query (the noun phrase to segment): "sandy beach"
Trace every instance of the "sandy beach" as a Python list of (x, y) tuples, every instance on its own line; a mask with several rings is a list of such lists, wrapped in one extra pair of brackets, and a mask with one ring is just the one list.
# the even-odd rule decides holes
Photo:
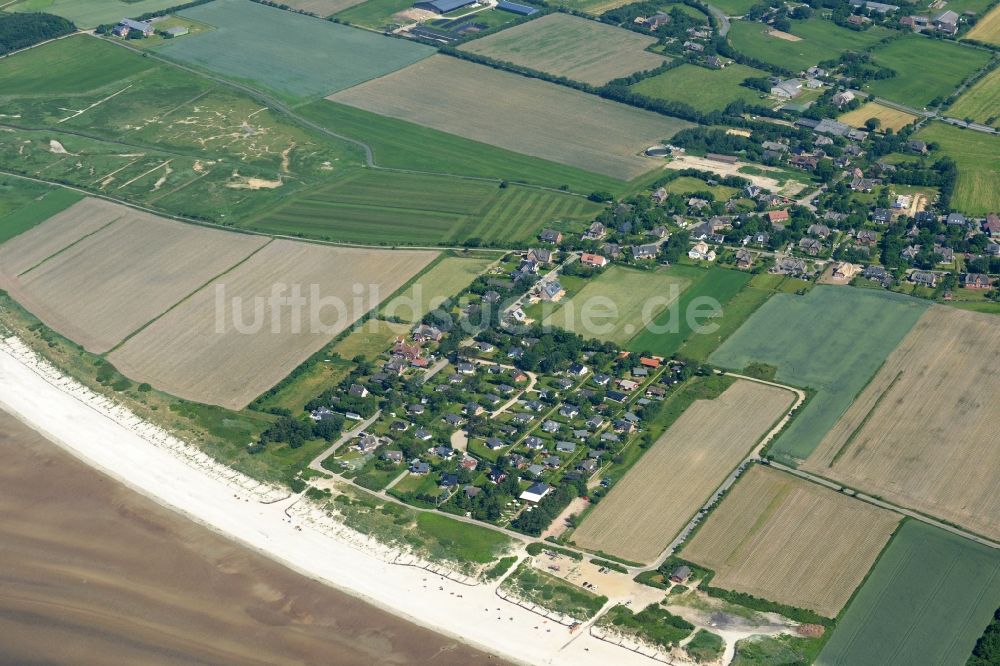
[(113, 404), (88, 398), (86, 389), (56, 373), (13, 338), (0, 343), (0, 406), (87, 464), (98, 469), (144, 495), (304, 575), (333, 586), (410, 621), (517, 663), (586, 666), (653, 664), (650, 659), (590, 636), (586, 630), (575, 632), (496, 596), (495, 585), (467, 585), (443, 578), (419, 568), (388, 563), (376, 550), (357, 547), (299, 519), (300, 511), (290, 509), (300, 498), (276, 499), (281, 493), (268, 488), (239, 489), (246, 479), (228, 478), (210, 466), (200, 466), (175, 448), (152, 442), (143, 426), (123, 425), (122, 409), (111, 415)]

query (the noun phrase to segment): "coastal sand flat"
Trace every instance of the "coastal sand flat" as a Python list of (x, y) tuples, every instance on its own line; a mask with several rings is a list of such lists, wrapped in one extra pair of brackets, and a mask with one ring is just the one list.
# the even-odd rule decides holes
[[(324, 345), (402, 285), (438, 255), (432, 251), (400, 251), (331, 247), (277, 239), (222, 277), (211, 282), (115, 350), (109, 358), (118, 369), (133, 380), (147, 382), (167, 392), (194, 401), (240, 409), (284, 377)], [(272, 318), (275, 310), (263, 304), (259, 329), (254, 327), (255, 299), (269, 299), (275, 285), (300, 286), (303, 296), (309, 296), (312, 285), (318, 286), (320, 298), (336, 299), (348, 307), (344, 313), (328, 307), (320, 312), (323, 329), (312, 329), (309, 305), (303, 308), (298, 332), (291, 307), (280, 307), (276, 320)], [(216, 307), (223, 289), (222, 308)], [(235, 299), (240, 299), (243, 305), (237, 309)]]

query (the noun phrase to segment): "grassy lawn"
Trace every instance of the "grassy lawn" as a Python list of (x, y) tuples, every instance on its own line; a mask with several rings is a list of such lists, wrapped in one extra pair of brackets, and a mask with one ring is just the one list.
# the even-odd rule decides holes
[(460, 522), (441, 514), (422, 512), (417, 517), (417, 528), (419, 532), (433, 539), (439, 544), (448, 548), (462, 559), (478, 563), (488, 563), (493, 561), (498, 554), (506, 551), (513, 542), (510, 538), (497, 531)]
[(835, 666), (906, 666), (917, 664), (964, 665), (975, 643), (990, 620), (1000, 600), (1000, 556), (997, 551), (920, 522), (908, 519), (886, 548), (866, 582), (856, 594), (820, 655), (819, 663)]
[(0, 177), (0, 244), (42, 222), (80, 200), (84, 196), (77, 192), (63, 188), (52, 188), (29, 181)]
[(304, 193), (281, 206), (244, 223), (246, 227), (269, 232), (348, 242), (390, 245), (459, 243), (475, 237), (486, 244), (523, 242), (534, 238), (542, 227), (566, 221), (584, 222), (593, 218), (601, 207), (580, 196), (514, 185), (500, 188), (496, 182), (441, 176), (365, 169), (357, 171), (328, 185)]
[(415, 324), (428, 312), (439, 306), (442, 301), (453, 296), (466, 287), (491, 264), (496, 260), (496, 256), (482, 255), (470, 255), (468, 256), (446, 256), (432, 265), (429, 269), (415, 278), (405, 291), (384, 304), (381, 311), (386, 317), (397, 317)]
[(710, 185), (699, 178), (688, 176), (681, 176), (670, 181), (665, 187), (668, 192), (680, 194), (688, 194), (707, 191), (712, 193), (717, 201), (726, 201), (738, 192), (736, 188), (720, 185)]
[(612, 266), (603, 271), (600, 275), (585, 282), (584, 286), (558, 309), (544, 320), (543, 325), (562, 328), (576, 332), (588, 339), (593, 338), (618, 344), (624, 344), (649, 322), (653, 321), (668, 303), (676, 299), (691, 282), (688, 278), (674, 275), (667, 267), (649, 271)]
[(776, 380), (817, 391), (772, 446), (772, 453), (782, 462), (794, 464), (811, 453), (927, 307), (929, 303), (889, 293), (840, 287), (818, 286), (804, 296), (777, 293), (764, 304), (709, 357), (710, 362), (739, 372), (755, 361), (777, 367)]
[(726, 306), (750, 279), (750, 275), (744, 272), (714, 267), (704, 268), (677, 265), (670, 269), (671, 274), (692, 280), (692, 284), (685, 289), (677, 301), (658, 315), (654, 320), (655, 330), (645, 329), (638, 332), (627, 344), (628, 349), (639, 352), (647, 351), (657, 355), (668, 357), (677, 352), (687, 340), (713, 334), (708, 332), (698, 333), (693, 329), (702, 323), (724, 325), (718, 321), (707, 321), (700, 315), (710, 311), (707, 306), (716, 303), (722, 306), (722, 323), (727, 317)]
[(242, 0), (217, 0), (209, 4), (182, 10), (183, 17), (213, 26), (215, 30), (165, 42), (158, 50), (163, 55), (206, 69), (237, 81), (271, 90), (290, 99), (318, 97), (388, 73), (433, 54), (431, 47), (352, 29), (323, 20)]
[(376, 163), (385, 167), (508, 180), (513, 183), (528, 183), (555, 188), (565, 186), (571, 191), (584, 194), (599, 190), (621, 193), (629, 189), (628, 183), (553, 162), (523, 155), (514, 152), (411, 123), (325, 100), (297, 108), (299, 114), (337, 133), (371, 145)]
[(870, 93), (917, 108), (927, 107), (934, 99), (948, 97), (963, 80), (985, 66), (990, 59), (990, 55), (985, 51), (964, 46), (948, 41), (924, 38), (918, 35), (906, 35), (872, 51), (875, 63), (896, 71), (896, 77), (870, 82), (866, 88)]
[(769, 27), (757, 22), (733, 21), (728, 39), (737, 50), (765, 62), (795, 71), (805, 69), (822, 61), (835, 58), (845, 50), (861, 50), (892, 34), (889, 30), (879, 27), (874, 27), (862, 32), (858, 32), (841, 27), (828, 20), (814, 18), (803, 21), (792, 21), (790, 33), (800, 38), (798, 42), (778, 38), (767, 34)]
[(287, 409), (294, 414), (298, 414), (304, 410), (306, 404), (328, 389), (334, 387), (348, 375), (353, 365), (347, 362), (332, 360), (325, 360), (311, 365), (300, 374), (281, 386), (271, 395), (261, 400), (257, 408), (264, 411), (273, 408)]
[(917, 134), (917, 138), (938, 144), (940, 153), (953, 158), (958, 165), (959, 176), (951, 202), (952, 207), (970, 215), (982, 215), (1000, 210), (1000, 137), (958, 128), (942, 123), (929, 123)]
[(335, 14), (340, 21), (349, 24), (353, 24), (377, 30), (392, 26), (400, 25), (399, 21), (393, 19), (393, 15), (411, 7), (413, 3), (409, 0), (369, 0), (348, 8)]
[(501, 589), (517, 598), (533, 603), (555, 612), (565, 614), (580, 620), (587, 620), (594, 616), (607, 601), (606, 597), (597, 595), (564, 581), (560, 578), (534, 568), (525, 560), (516, 571), (503, 582)]
[(1000, 68), (996, 68), (963, 93), (947, 111), (948, 115), (961, 119), (970, 118), (976, 122), (1000, 128)]
[(652, 98), (686, 103), (698, 111), (705, 113), (722, 110), (732, 102), (739, 100), (752, 104), (761, 104), (761, 92), (740, 85), (746, 78), (767, 76), (766, 72), (735, 63), (721, 69), (710, 69), (695, 65), (685, 64), (634, 84), (632, 90)]
[(333, 346), (330, 352), (338, 354), (342, 359), (351, 360), (360, 355), (371, 361), (380, 354), (387, 351), (397, 337), (404, 335), (411, 329), (408, 324), (393, 323), (378, 319), (370, 319), (355, 329), (344, 338)]

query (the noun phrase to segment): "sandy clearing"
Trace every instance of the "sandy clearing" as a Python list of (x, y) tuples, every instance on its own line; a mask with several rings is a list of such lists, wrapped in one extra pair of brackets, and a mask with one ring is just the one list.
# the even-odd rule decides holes
[(683, 550), (681, 557), (715, 570), (712, 586), (743, 592), (814, 611), (833, 618), (847, 602), (873, 564), (899, 522), (900, 516), (782, 472), (756, 465), (748, 470)]
[(802, 468), (890, 501), (948, 521), (994, 539), (1000, 538), (1000, 495), (995, 491), (1000, 483), (1000, 357), (994, 352), (1000, 348), (1000, 327), (995, 316), (933, 305), (918, 321)]
[(331, 95), (328, 99), (379, 114), (404, 120), (525, 154), (629, 181), (657, 166), (656, 162), (642, 156), (644, 149), (667, 139), (681, 129), (693, 126), (688, 122), (651, 113), (540, 80), (528, 78), (443, 55), (435, 55), (406, 68)]
[(97, 198), (85, 198), (40, 224), (20, 234), (14, 239), (0, 246), (0, 284), (9, 284), (12, 279), (84, 237), (95, 232), (122, 216), (123, 208), (117, 205)]
[[(128, 335), (248, 256), (269, 241), (264, 237), (229, 233), (173, 221), (114, 204), (110, 209), (105, 209), (106, 217), (116, 221), (60, 252), (6, 285), (11, 296), (50, 327), (94, 353), (105, 353)], [(44, 231), (49, 221), (39, 227)], [(18, 251), (15, 238), (13, 251)]]
[(794, 396), (784, 389), (739, 379), (716, 399), (696, 401), (686, 410), (588, 516), (572, 536), (576, 544), (584, 548), (603, 551), (631, 561), (644, 562), (653, 561), (754, 446), (791, 406)]
[(772, 37), (783, 40), (791, 42), (796, 42), (801, 41), (803, 39), (793, 34), (774, 29), (770, 29), (767, 34)]
[[(124, 374), (184, 398), (239, 410), (272, 386), (340, 332), (404, 284), (438, 254), (431, 251), (401, 251), (330, 247), (278, 239), (224, 276), (212, 282), (115, 350), (109, 358)], [(304, 301), (297, 315), (291, 304), (272, 302), (271, 295), (291, 296), (295, 287)], [(330, 305), (334, 301), (345, 306), (341, 312)], [(314, 307), (318, 313), (317, 326), (312, 325)]]
[(391, 564), (373, 545), (364, 549), (365, 538), (360, 534), (350, 541), (337, 536), (338, 523), (327, 518), (324, 531), (294, 512), (291, 520), (285, 513), (293, 500), (264, 505), (248, 492), (237, 491), (221, 478), (209, 476), (173, 452), (140, 435), (138, 428), (124, 425), (97, 406), (80, 398), (82, 386), (65, 379), (55, 386), (24, 364), (23, 358), (0, 345), (0, 406), (28, 424), (84, 462), (171, 509), (312, 578), (345, 591), (418, 624), (523, 664), (550, 664), (554, 666), (648, 666), (648, 659), (581, 633), (573, 635), (567, 628), (545, 621), (534, 613), (499, 599), (494, 592), (496, 584), (470, 587), (437, 576), (421, 568)]
[(752, 165), (739, 161), (729, 164), (693, 155), (679, 155), (673, 157), (665, 163), (665, 168), (673, 170), (681, 170), (691, 168), (715, 173), (724, 176), (736, 176), (747, 179), (757, 186), (787, 196), (792, 196), (805, 188), (804, 184), (797, 181), (787, 181), (783, 186), (777, 179), (757, 174), (740, 173), (739, 168), (750, 166), (766, 171), (770, 168), (763, 165)]

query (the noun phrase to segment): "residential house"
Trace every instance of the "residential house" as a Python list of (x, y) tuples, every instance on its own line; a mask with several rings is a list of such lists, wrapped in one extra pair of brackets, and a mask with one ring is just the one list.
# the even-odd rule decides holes
[(553, 249), (533, 248), (527, 252), (526, 259), (528, 261), (534, 262), (537, 264), (549, 264), (553, 258)]
[(565, 290), (558, 280), (548, 280), (539, 287), (539, 295), (542, 300), (553, 302), (558, 301), (565, 296)]
[(801, 275), (806, 273), (806, 263), (800, 259), (792, 257), (784, 257), (777, 261), (776, 265), (773, 270), (774, 272), (792, 275)]
[(877, 243), (877, 239), (878, 237), (876, 232), (872, 230), (862, 229), (857, 232), (856, 239), (859, 244), (866, 245), (873, 245)]
[(768, 219), (772, 226), (778, 228), (783, 228), (790, 218), (789, 212), (786, 210), (774, 210), (767, 213)]
[(654, 258), (657, 256), (658, 250), (658, 246), (654, 244), (648, 244), (644, 245), (640, 245), (632, 246), (631, 250), (633, 260), (644, 260)]
[(833, 265), (832, 277), (839, 280), (851, 280), (862, 270), (862, 266), (846, 262), (838, 262)]
[(995, 213), (988, 213), (982, 225), (982, 232), (993, 238), (1000, 238), (1000, 217)]
[(808, 227), (807, 232), (810, 235), (816, 236), (822, 239), (828, 238), (831, 232), (830, 228), (824, 224), (814, 223)]
[(359, 384), (352, 384), (350, 387), (348, 392), (350, 396), (363, 398), (368, 397), (369, 393), (368, 389), (364, 386)]
[(735, 258), (737, 267), (741, 269), (747, 269), (753, 266), (753, 256), (750, 251), (744, 248), (741, 248), (736, 251)]
[(818, 239), (812, 238), (803, 238), (799, 241), (798, 246), (799, 250), (811, 256), (818, 256), (822, 250), (822, 244)]
[(593, 222), (583, 234), (583, 239), (596, 241), (601, 239), (607, 234), (606, 226), (599, 222)]
[(957, 212), (953, 212), (948, 215), (946, 219), (946, 224), (952, 226), (966, 226), (968, 223), (966, 217), (962, 214)]
[(664, 187), (660, 187), (651, 194), (651, 199), (653, 203), (658, 205), (663, 203), (667, 199), (668, 195), (667, 191)]
[(383, 453), (382, 455), (382, 459), (394, 464), (398, 464), (402, 462), (403, 458), (402, 451), (396, 450), (391, 450)]
[(888, 271), (883, 266), (875, 265), (868, 265), (861, 274), (866, 279), (881, 283), (885, 287), (891, 286), (892, 282), (892, 277)]
[(551, 486), (542, 482), (536, 482), (518, 496), (522, 500), (534, 503), (541, 501), (551, 490)]
[(955, 254), (953, 249), (939, 244), (935, 244), (932, 249), (933, 253), (939, 255), (942, 259), (937, 263), (946, 264), (950, 264), (954, 262)]
[(843, 91), (835, 94), (831, 99), (832, 103), (839, 108), (841, 108), (855, 99), (854, 93), (850, 91)]
[(562, 242), (563, 236), (561, 232), (551, 229), (543, 229), (539, 236), (541, 241), (554, 244), (558, 244)]
[(989, 289), (993, 286), (988, 275), (975, 273), (965, 273), (962, 278), (962, 286), (968, 289), (983, 290)]
[(409, 469), (410, 474), (417, 475), (425, 475), (429, 473), (431, 469), (429, 463), (417, 459), (413, 459), (410, 464)]
[(910, 281), (918, 285), (932, 288), (936, 287), (937, 283), (938, 275), (929, 271), (913, 271), (909, 276)]
[(883, 208), (876, 208), (872, 214), (872, 220), (878, 224), (888, 224), (892, 218), (892, 213), (891, 209)]
[(588, 266), (600, 268), (607, 266), (609, 262), (607, 258), (601, 255), (588, 253), (582, 253), (580, 259), (581, 263)]
[(556, 443), (556, 449), (558, 452), (571, 454), (575, 452), (576, 448), (576, 444), (572, 442), (562, 441)]
[(700, 241), (690, 248), (688, 254), (689, 258), (708, 261), (714, 261), (716, 257), (715, 251), (708, 246), (704, 241)]

